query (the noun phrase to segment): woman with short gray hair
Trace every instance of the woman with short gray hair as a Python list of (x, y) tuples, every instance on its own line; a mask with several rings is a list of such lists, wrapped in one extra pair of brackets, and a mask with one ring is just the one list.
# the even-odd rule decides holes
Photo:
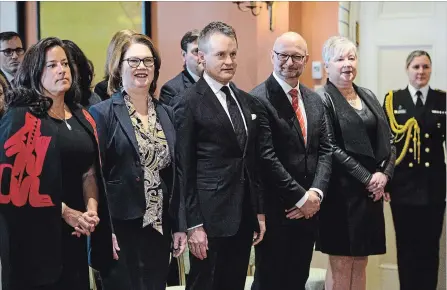
[(321, 205), (320, 214), (319, 240), (317, 242), (317, 249), (329, 255), (329, 265), (326, 280), (326, 290), (366, 290), (366, 267), (369, 255), (377, 255), (386, 253), (383, 207), (384, 187), (393, 174), (395, 157), (395, 150), (392, 144), (392, 138), (385, 115), (376, 97), (370, 90), (358, 86), (353, 83), (357, 72), (357, 47), (347, 38), (340, 36), (333, 36), (324, 43), (323, 57), (328, 78), (326, 85), (319, 91), (325, 105), (329, 122), (333, 126), (334, 136), (333, 170), (327, 194)]

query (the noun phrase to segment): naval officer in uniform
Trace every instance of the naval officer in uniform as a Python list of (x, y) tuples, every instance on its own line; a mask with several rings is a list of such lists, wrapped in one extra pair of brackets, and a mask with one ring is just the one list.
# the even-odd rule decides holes
[(432, 65), (431, 59), (428, 53), (419, 49), (410, 53), (406, 61), (406, 69), (409, 80), (408, 86), (404, 89), (389, 92), (385, 97), (384, 107), (389, 120), (390, 127), (395, 135), (398, 159), (393, 178), (389, 184), (388, 189), (396, 235), (398, 267), (401, 290), (419, 289), (436, 290), (439, 264), (439, 246), (442, 229), (446, 203), (446, 168), (444, 152), (445, 148), (446, 120), (446, 92), (430, 88), (429, 83)]

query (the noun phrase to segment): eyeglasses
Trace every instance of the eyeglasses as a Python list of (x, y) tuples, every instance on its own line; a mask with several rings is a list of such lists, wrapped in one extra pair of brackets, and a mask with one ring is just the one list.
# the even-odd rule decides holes
[(294, 63), (302, 62), (304, 60), (305, 56), (301, 55), (290, 55), (276, 52), (275, 50), (274, 52), (277, 56), (278, 60), (280, 60), (282, 62), (287, 62), (290, 57)]
[(143, 59), (138, 58), (134, 57), (129, 57), (131, 58), (124, 59), (123, 62), (127, 60), (128, 64), (131, 68), (135, 68), (139, 67), (140, 63), (143, 62), (144, 66), (148, 68), (151, 67), (155, 66), (154, 65), (155, 58), (153, 57), (147, 57)]
[(6, 48), (8, 49), (0, 50), (0, 52), (3, 52), (5, 56), (9, 57), (13, 56), (13, 55), (15, 51), (18, 56), (19, 56), (23, 55), (25, 52), (26, 51), (22, 48), (10, 49), (12, 48)]

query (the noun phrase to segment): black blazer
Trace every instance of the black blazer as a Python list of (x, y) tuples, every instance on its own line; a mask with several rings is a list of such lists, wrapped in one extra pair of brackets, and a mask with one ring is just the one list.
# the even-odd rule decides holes
[(394, 165), (396, 157), (393, 139), (386, 117), (375, 95), (368, 89), (353, 85), (358, 95), (373, 113), (377, 120), (376, 139), (376, 144), (372, 144), (368, 136), (366, 129), (362, 120), (354, 110), (345, 100), (337, 88), (328, 80), (326, 85), (318, 92), (322, 98), (330, 119), (330, 123), (333, 128), (335, 142), (334, 143), (334, 174), (331, 184), (333, 185), (332, 190), (341, 194), (353, 186), (358, 185), (364, 189), (365, 194), (369, 194), (366, 187), (376, 171), (381, 171), (391, 179), (394, 172)]
[(103, 80), (99, 82), (98, 82), (94, 88), (94, 93), (95, 93), (102, 99), (100, 100), (105, 100), (110, 98), (110, 97), (107, 92), (108, 82), (108, 80)]
[(328, 137), (331, 133), (327, 125), (324, 107), (320, 97), (305, 86), (300, 84), (299, 89), (303, 99), (307, 120), (307, 146), (305, 146), (302, 132), (296, 115), (285, 93), (272, 74), (267, 80), (259, 85), (250, 92), (257, 101), (257, 113), (261, 128), (258, 140), (260, 145), (262, 173), (266, 194), (266, 200), (265, 204), (268, 221), (286, 221), (285, 209), (290, 209), (298, 202), (311, 187), (321, 189), (325, 195), (331, 174), (332, 154), (332, 145)]
[[(398, 204), (422, 205), (445, 202), (446, 196), (446, 165), (444, 159), (444, 147), (443, 143), (446, 139), (446, 93), (438, 90), (429, 89), (426, 101), (422, 111), (418, 113), (409, 92), (408, 87), (402, 90), (393, 91), (393, 110), (397, 123), (403, 125), (410, 117), (415, 117), (421, 130), (420, 135), (421, 140), (420, 159), (420, 164), (414, 158), (413, 143), (412, 139), (409, 144), (409, 149), (400, 164), (396, 166), (394, 177), (389, 186), (392, 202)], [(405, 138), (401, 141), (396, 143), (397, 155), (401, 153), (405, 142)], [(389, 93), (385, 97), (385, 103), (389, 97)]]
[(172, 106), (171, 101), (175, 96), (184, 90), (192, 86), (195, 82), (191, 76), (185, 68), (183, 71), (163, 85), (160, 92), (160, 96), (159, 100), (164, 104)]
[[(142, 218), (146, 209), (146, 204), (144, 188), (144, 171), (140, 163), (140, 159), (138, 145), (131, 120), (121, 92), (117, 92), (109, 99), (91, 107), (90, 111), (97, 124), (99, 140), (102, 156), (104, 177), (105, 179), (112, 219), (123, 220)], [(174, 188), (176, 164), (172, 157), (171, 165), (160, 172), (163, 186), (163, 228), (163, 232), (180, 231), (185, 231), (184, 218), (181, 212), (180, 199)], [(154, 99), (157, 116), (165, 133), (171, 156), (175, 157), (175, 130), (173, 124), (173, 116), (172, 109), (160, 103)]]
[[(220, 237), (236, 235), (243, 213), (254, 222), (258, 213), (263, 213), (262, 194), (257, 172), (256, 137), (258, 133), (258, 121), (254, 112), (253, 97), (232, 85), (230, 85), (243, 111), (248, 130), (248, 136), (244, 151), (240, 148), (230, 120), (219, 101), (205, 80), (201, 78), (195, 85), (175, 97), (174, 108), (177, 134), (178, 144), (177, 150), (178, 180), (179, 189), (186, 203), (186, 214), (188, 228), (198, 225), (202, 223), (209, 237)], [(243, 211), (243, 202), (245, 194), (250, 194), (251, 211)]]

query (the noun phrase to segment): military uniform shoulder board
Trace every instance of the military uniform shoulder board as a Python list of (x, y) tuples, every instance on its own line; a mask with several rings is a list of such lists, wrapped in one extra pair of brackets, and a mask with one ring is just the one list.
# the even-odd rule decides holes
[(436, 91), (441, 93), (446, 94), (446, 91), (439, 89), (433, 89)]

